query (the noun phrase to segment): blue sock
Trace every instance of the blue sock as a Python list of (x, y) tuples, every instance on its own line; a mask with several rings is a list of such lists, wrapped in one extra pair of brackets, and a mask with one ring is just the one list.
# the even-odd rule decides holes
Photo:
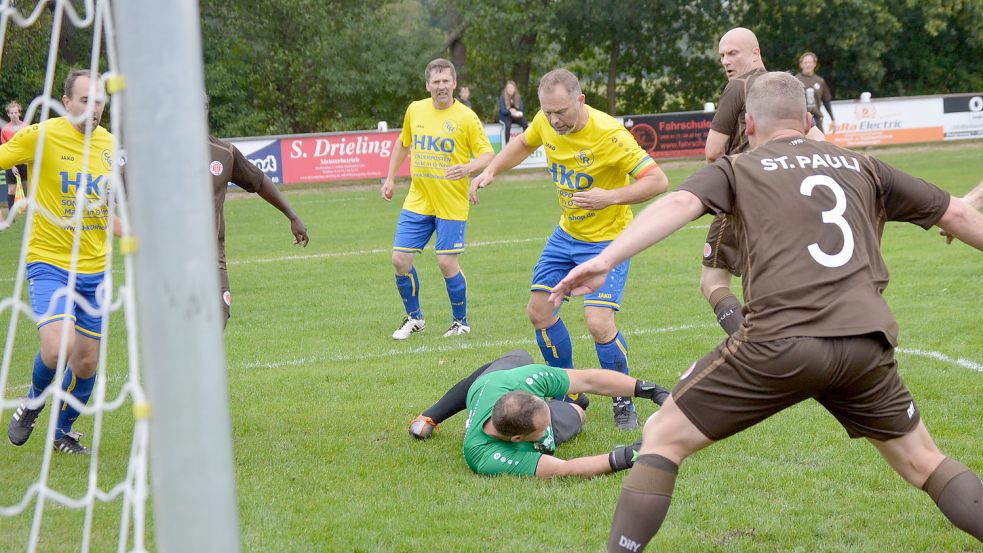
[[(77, 378), (71, 370), (66, 371), (62, 386), (64, 390), (80, 401), (83, 405), (87, 404), (95, 383), (96, 375), (86, 378)], [(62, 403), (58, 418), (57, 429), (55, 435), (55, 439), (59, 439), (71, 431), (73, 425), (80, 413), (67, 403)]]
[(548, 365), (559, 368), (573, 368), (573, 363), (572, 358), (573, 354), (571, 337), (562, 319), (558, 319), (556, 323), (545, 329), (536, 330), (536, 339), (545, 360)]
[(422, 311), (419, 302), (419, 279), (415, 267), (411, 267), (410, 272), (404, 276), (396, 275), (395, 279), (398, 290), (403, 302), (408, 317), (416, 319), (423, 319)]
[(466, 316), (467, 310), (467, 286), (466, 279), (462, 271), (450, 278), (445, 278), (445, 282), (449, 299), (451, 305), (453, 318), (467, 324)]
[(40, 352), (36, 356), (34, 363), (32, 377), (32, 385), (28, 392), (28, 398), (35, 398), (41, 395), (46, 387), (52, 382), (55, 374), (55, 369), (48, 367), (44, 364)]
[(611, 341), (605, 344), (595, 343), (596, 350), (599, 362), (601, 367), (606, 369), (615, 370), (627, 375), (629, 373), (627, 353), (628, 353), (628, 348), (623, 336), (619, 331), (615, 338)]

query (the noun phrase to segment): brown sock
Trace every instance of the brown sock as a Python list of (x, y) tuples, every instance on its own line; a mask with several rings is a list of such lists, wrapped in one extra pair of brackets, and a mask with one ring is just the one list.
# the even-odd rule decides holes
[(642, 550), (657, 532), (665, 518), (669, 508), (679, 466), (660, 455), (648, 454), (638, 457), (631, 472), (625, 479), (612, 524), (608, 542), (608, 551), (637, 553)]
[(983, 483), (972, 470), (955, 460), (946, 458), (934, 472), (929, 476), (922, 489), (927, 492), (945, 516), (957, 527), (983, 542)]
[(725, 331), (730, 336), (739, 329), (743, 323), (742, 307), (741, 304), (734, 294), (728, 288), (717, 288), (710, 296), (709, 300), (717, 317), (717, 322)]

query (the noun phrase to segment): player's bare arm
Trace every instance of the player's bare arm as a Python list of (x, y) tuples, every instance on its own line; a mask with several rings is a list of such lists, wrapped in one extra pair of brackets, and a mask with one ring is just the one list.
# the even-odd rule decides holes
[(395, 184), (394, 182), (395, 176), (399, 168), (406, 159), (410, 151), (408, 147), (403, 146), (399, 136), (393, 141), (392, 148), (392, 154), (388, 170), (387, 175), (381, 186), (380, 192), (383, 199), (389, 201), (393, 198)]
[(497, 174), (513, 168), (531, 155), (536, 148), (529, 146), (523, 135), (519, 135), (515, 139), (511, 140), (499, 154), (495, 156), (479, 175), (472, 180), (469, 191), (469, 199), (475, 205), (479, 204), (478, 190), (490, 185)]
[(953, 196), (945, 213), (938, 223), (938, 226), (965, 243), (983, 251), (983, 214), (963, 199)]
[(983, 180), (977, 186), (962, 198), (965, 201), (975, 209), (979, 210), (983, 209)]
[(668, 179), (664, 172), (659, 167), (655, 167), (630, 185), (610, 190), (597, 187), (581, 192), (573, 193), (572, 200), (575, 206), (585, 209), (596, 210), (605, 208), (611, 205), (629, 205), (641, 203), (649, 200), (668, 190)]
[(446, 177), (451, 180), (457, 180), (481, 171), (485, 169), (494, 157), (494, 152), (489, 152), (481, 155), (464, 164), (453, 165), (448, 167), (445, 173)]
[(597, 290), (603, 283), (608, 272), (623, 261), (663, 239), (705, 213), (706, 208), (699, 198), (687, 191), (675, 191), (650, 205), (608, 246), (599, 255), (587, 262), (577, 266), (559, 283), (554, 287), (548, 300), (558, 307), (566, 295), (582, 295)]
[(728, 135), (710, 129), (708, 135), (705, 147), (705, 156), (707, 163), (711, 163), (715, 161), (720, 157), (726, 153), (726, 147), (729, 139)]
[[(973, 208), (977, 210), (983, 209), (983, 181), (982, 181), (961, 199), (969, 204)], [(946, 243), (951, 244), (955, 237), (943, 228), (939, 233), (946, 238)]]
[(544, 480), (556, 477), (573, 476), (588, 478), (613, 472), (609, 459), (610, 453), (565, 460), (548, 455), (541, 457), (536, 469), (536, 477)]
[(637, 379), (621, 373), (605, 369), (565, 369), (570, 381), (568, 393), (573, 394), (584, 392), (613, 397), (637, 397), (651, 400), (658, 405), (662, 404), (669, 395), (669, 391), (656, 383)]
[(306, 247), (309, 241), (309, 237), (307, 233), (307, 227), (292, 208), (288, 201), (279, 189), (269, 178), (264, 176), (263, 180), (257, 192), (258, 195), (271, 205), (276, 208), (290, 221), (291, 227), (291, 232), (294, 237), (294, 244)]

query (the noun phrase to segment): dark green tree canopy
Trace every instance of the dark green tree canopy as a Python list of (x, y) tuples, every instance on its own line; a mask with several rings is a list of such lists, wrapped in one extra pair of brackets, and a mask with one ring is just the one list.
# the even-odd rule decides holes
[[(808, 50), (819, 54), (819, 73), (827, 79), (837, 98), (856, 98), (864, 90), (881, 97), (983, 91), (983, 3), (979, 0), (794, 0), (778, 3), (762, 0), (591, 0), (267, 0), (201, 0), (205, 77), (211, 100), (211, 130), (222, 137), (367, 129), (384, 119), (397, 128), (409, 101), (427, 96), (422, 73), (428, 60), (445, 56), (458, 64), (459, 84), (469, 84), (476, 111), (485, 121), (497, 120), (497, 98), (506, 80), (516, 80), (531, 115), (538, 106), (535, 90), (540, 75), (562, 65), (579, 75), (590, 104), (611, 113), (632, 114), (701, 109), (705, 102), (716, 100), (726, 81), (717, 61), (717, 42), (724, 31), (739, 24), (756, 32), (767, 68), (797, 72), (797, 56)], [(0, 59), (0, 102), (16, 99), (25, 105), (41, 92), (52, 25), (51, 10), (46, 10), (38, 24), (24, 30), (8, 22)], [(88, 65), (92, 33), (72, 31), (69, 24), (60, 37), (56, 79), (63, 79), (70, 65)], [(37, 2), (11, 2), (27, 14)]]

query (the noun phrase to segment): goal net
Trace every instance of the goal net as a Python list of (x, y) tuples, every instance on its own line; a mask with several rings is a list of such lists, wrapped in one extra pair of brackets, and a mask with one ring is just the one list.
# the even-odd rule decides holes
[[(60, 0), (33, 2), (0, 2), (0, 77), (13, 56), (26, 52), (48, 52), (33, 71), (44, 80), (32, 99), (1, 97), (0, 102), (20, 100), (27, 124), (37, 124), (35, 148), (22, 181), (26, 193), (0, 221), (0, 330), (4, 345), (0, 362), (0, 421), (17, 421), (23, 407), (45, 405), (27, 442), (15, 447), (14, 435), (0, 441), (0, 551), (239, 551), (227, 397), (217, 300), (212, 311), (204, 306), (205, 289), (218, 290), (215, 245), (201, 238), (214, 235), (209, 204), (200, 42), (196, 1), (127, 2), (104, 0)], [(67, 283), (53, 291), (41, 289), (27, 273), (37, 263), (42, 228), (59, 228)], [(55, 320), (56, 335), (54, 378), (29, 402), (25, 403), (40, 358), (39, 328)], [(79, 381), (71, 367), (94, 363), (78, 357), (77, 336), (98, 337), (94, 386), (85, 404), (73, 393)], [(84, 112), (74, 114), (62, 101), (64, 81), (70, 69), (91, 70)], [(64, 432), (64, 411), (73, 409), (81, 415), (73, 426), (90, 455), (68, 455), (54, 446)], [(80, 130), (81, 155), (67, 151), (54, 121), (61, 117)], [(83, 291), (92, 261), (85, 256), (95, 249), (105, 266), (102, 281), (94, 291)], [(103, 101), (106, 105), (101, 123), (111, 134), (111, 148), (105, 148), (106, 134), (93, 119)], [(37, 299), (48, 293), (53, 307), (39, 313)], [(78, 163), (78, 174), (65, 170), (64, 163)], [(92, 232), (98, 226), (101, 243), (93, 245)], [(178, 84), (162, 91), (161, 81)], [(102, 171), (92, 171), (100, 161), (106, 164)], [(186, 124), (197, 115), (199, 127)], [(172, 158), (188, 161), (176, 168)], [(99, 321), (94, 329), (81, 321)]]

